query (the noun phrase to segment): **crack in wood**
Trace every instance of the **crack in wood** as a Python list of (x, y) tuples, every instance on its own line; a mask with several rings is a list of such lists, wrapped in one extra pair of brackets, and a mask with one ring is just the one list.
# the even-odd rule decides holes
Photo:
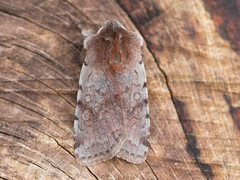
[[(57, 138), (52, 137), (57, 144), (59, 146), (69, 154), (75, 159), (75, 156), (67, 149), (59, 143), (56, 139)], [(50, 135), (50, 137), (51, 137), (51, 136)]]
[(9, 46), (2, 44), (0, 44), (0, 46), (7, 47), (5, 48), (10, 48), (10, 49), (15, 46), (16, 47), (18, 47), (30, 52), (39, 56), (46, 60), (46, 61), (51, 63), (52, 65), (56, 65), (52, 67), (56, 68), (54, 67), (56, 66), (63, 71), (65, 70), (58, 64), (53, 60), (49, 58), (45, 55), (38, 52), (32, 50), (28, 48), (18, 44), (12, 43), (14, 44), (12, 44)]
[(95, 23), (90, 19), (92, 18), (90, 18), (83, 12), (79, 9), (73, 4), (67, 0), (62, 0), (65, 2), (75, 9), (75, 10), (81, 14), (88, 20), (90, 21), (88, 22), (92, 22), (90, 23), (95, 25)]
[(99, 180), (99, 178), (92, 172), (88, 166), (86, 166), (86, 167), (90, 174), (93, 174), (91, 175), (95, 177), (95, 179)]
[(16, 72), (21, 73), (37, 81), (50, 89), (51, 89), (60, 97), (70, 105), (74, 108), (75, 108), (75, 106), (63, 96), (56, 90), (50, 86), (46, 84), (37, 78), (34, 77), (24, 72), (11, 68), (8, 67), (8, 69), (10, 69)]
[(155, 155), (156, 153), (152, 147), (150, 143), (149, 142), (149, 147), (153, 152)]
[(69, 154), (75, 159), (75, 156), (67, 149), (58, 142), (56, 138), (46, 133), (41, 131), (37, 128), (34, 127), (30, 125), (32, 128), (41, 133), (52, 139), (56, 142), (59, 147), (60, 147)]
[[(119, 168), (112, 163), (110, 163), (121, 175), (123, 179), (125, 177), (122, 173)], [(113, 158), (118, 159), (116, 160), (121, 161), (116, 157)]]
[[(31, 125), (32, 128), (41, 133), (49, 137), (50, 138), (52, 138), (57, 144), (59, 146), (63, 149), (75, 159), (75, 156), (68, 150), (59, 143), (56, 139), (57, 138), (55, 138), (52, 136), (51, 136), (44, 132), (40, 131), (36, 128), (32, 126)], [(89, 172), (94, 178), (98, 180), (97, 176), (88, 168), (90, 167), (85, 166)], [(52, 165), (48, 160), (46, 161), (48, 162)]]
[[(59, 146), (63, 149), (75, 159), (75, 156), (68, 150), (57, 141), (56, 138), (55, 138), (52, 136), (51, 136), (44, 132), (40, 131), (36, 128), (32, 126), (31, 125), (32, 128), (41, 133), (42, 133), (50, 138), (54, 139), (54, 140), (57, 144)], [(91, 174), (98, 180), (97, 176), (89, 169), (90, 168), (86, 166), (87, 169), (90, 173)]]
[[(75, 156), (68, 150), (59, 143), (56, 139), (57, 138), (54, 138), (54, 137), (47, 134), (48, 133), (43, 132), (32, 126), (31, 125), (32, 128), (41, 133), (49, 137), (50, 138), (54, 139), (55, 143), (56, 142), (58, 146), (59, 146), (63, 149), (75, 159)], [(98, 180), (97, 176), (91, 171), (89, 167), (85, 166), (89, 172), (94, 178)], [(46, 161), (50, 163), (48, 160)]]
[(0, 175), (0, 179), (7, 180), (8, 180), (8, 179), (1, 176)]
[(152, 52), (150, 50), (150, 48), (148, 48), (151, 53), (153, 56), (157, 65), (159, 69), (163, 74), (164, 75), (167, 87), (168, 88), (172, 103), (173, 103), (175, 110), (181, 125), (184, 134), (186, 139), (189, 146), (189, 149), (188, 149), (193, 155), (196, 162), (196, 163), (204, 176), (206, 176), (205, 171), (204, 167), (203, 169), (203, 164), (198, 158), (197, 153), (196, 155), (194, 149), (191, 145), (191, 144), (188, 134), (187, 136), (187, 132), (185, 131), (183, 123), (180, 115), (178, 111), (177, 110), (177, 106), (174, 101), (174, 97), (172, 91), (170, 87), (168, 78), (166, 74), (163, 70), (158, 64), (156, 58)]
[(19, 158), (11, 158), (14, 160), (26, 166), (27, 168), (29, 165), (29, 164), (20, 160)]
[(158, 180), (158, 178), (150, 164), (146, 161), (148, 160), (145, 160), (145, 161), (151, 170), (151, 171), (157, 180)]
[(31, 161), (27, 160), (25, 161), (30, 162), (28, 163), (32, 164), (44, 170), (45, 171), (47, 170), (45, 169), (39, 165)]
[(46, 160), (51, 166), (57, 169), (63, 173), (71, 179), (75, 180), (74, 179), (73, 177), (72, 177), (63, 170), (57, 166), (56, 166), (48, 160)]
[(12, 46), (15, 46), (26, 50), (27, 51), (28, 51), (41, 57), (44, 59), (45, 59), (49, 62), (55, 66), (53, 66), (55, 69), (56, 65), (61, 71), (64, 71), (64, 68), (61, 67), (60, 64), (59, 64), (45, 55), (41, 53), (34, 51), (26, 47), (22, 46), (18, 44), (12, 44)]
[(77, 51), (81, 52), (80, 48), (74, 43), (73, 42), (62, 35), (58, 33), (57, 32), (50, 29), (46, 27), (45, 27), (42, 25), (32, 21), (24, 17), (10, 12), (3, 9), (0, 9), (0, 12), (7, 14), (10, 16), (13, 16), (24, 20), (30, 23), (40, 27), (41, 28), (42, 28), (53, 33), (54, 34), (55, 34), (68, 42), (74, 46), (77, 50)]
[(0, 132), (0, 133), (5, 135), (13, 137), (21, 140), (26, 141), (26, 140), (21, 138), (21, 137), (14, 135), (1, 131)]
[(9, 102), (17, 105), (21, 107), (37, 114), (47, 119), (56, 125), (56, 127), (57, 127), (67, 133), (67, 131), (61, 127), (57, 125), (57, 123), (53, 120), (48, 117), (47, 117), (39, 112), (32, 109), (23, 105), (8, 99), (4, 98), (5, 97), (0, 97), (0, 99), (2, 99)]

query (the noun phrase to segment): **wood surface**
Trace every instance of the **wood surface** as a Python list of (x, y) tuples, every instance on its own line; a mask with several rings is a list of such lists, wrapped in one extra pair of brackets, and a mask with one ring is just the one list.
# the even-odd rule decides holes
[[(224, 0), (142, 0), (109, 0), (7, 0), (0, 0), (0, 179), (42, 179), (167, 179), (179, 179), (183, 180), (194, 179), (240, 179), (240, 32), (240, 0)], [(147, 76), (151, 124), (150, 131), (150, 146), (147, 160), (138, 166), (117, 158), (92, 166), (82, 166), (77, 163), (73, 154), (73, 126), (79, 75), (84, 51), (82, 50), (84, 37), (81, 32), (88, 29), (97, 30), (107, 19), (117, 19), (122, 22), (127, 29), (141, 33), (144, 39), (144, 60)]]

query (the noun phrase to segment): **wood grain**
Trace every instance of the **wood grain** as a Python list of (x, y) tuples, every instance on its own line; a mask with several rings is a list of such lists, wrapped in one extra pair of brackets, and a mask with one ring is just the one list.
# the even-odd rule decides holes
[[(8, 1), (0, 0), (0, 143), (0, 179), (155, 179), (240, 179), (240, 173), (240, 142), (240, 62), (239, 51), (240, 47), (239, 32), (239, 0), (228, 2), (223, 0), (163, 1), (151, 0), (138, 1), (134, 0), (100, 1), (54, 0)], [(79, 74), (81, 69), (81, 57), (85, 55), (82, 50), (84, 37), (81, 32), (86, 29), (98, 29), (106, 19), (119, 19), (127, 29), (141, 33), (145, 41), (144, 50), (144, 60), (147, 76), (151, 124), (150, 131), (150, 150), (146, 161), (138, 166), (117, 158), (89, 167), (78, 165), (73, 154), (73, 125)]]

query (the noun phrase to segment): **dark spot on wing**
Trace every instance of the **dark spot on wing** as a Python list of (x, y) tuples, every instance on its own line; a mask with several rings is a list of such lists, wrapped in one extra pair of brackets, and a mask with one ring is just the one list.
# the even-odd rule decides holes
[(144, 99), (144, 103), (147, 104), (148, 104), (148, 99)]
[(82, 85), (79, 85), (79, 88), (82, 92)]
[(147, 118), (149, 118), (149, 114), (147, 112), (146, 117)]
[(77, 103), (78, 106), (81, 106), (82, 104), (81, 100), (78, 100)]
[(144, 81), (143, 88), (146, 88), (147, 87), (147, 83), (145, 82)]
[(98, 89), (95, 91), (99, 94), (102, 92), (100, 91), (102, 90)]
[(149, 143), (147, 139), (144, 139), (142, 143), (143, 145), (148, 146), (149, 146)]
[(80, 145), (84, 145), (84, 139), (82, 137), (76, 136), (78, 137), (75, 137), (74, 149), (77, 149)]
[(136, 70), (134, 70), (135, 73), (138, 77), (138, 74)]
[(129, 88), (127, 85), (125, 88), (125, 92), (128, 92)]
[(92, 74), (93, 70), (88, 74), (88, 80)]

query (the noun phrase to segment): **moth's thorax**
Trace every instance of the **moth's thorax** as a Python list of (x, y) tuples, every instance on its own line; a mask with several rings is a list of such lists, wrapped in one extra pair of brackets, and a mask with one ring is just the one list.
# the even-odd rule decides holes
[(87, 62), (87, 64), (93, 64), (96, 66), (103, 68), (108, 68), (113, 72), (122, 71), (125, 67), (129, 67), (141, 58), (135, 55), (141, 54), (142, 38), (136, 33), (131, 32), (126, 30), (119, 22), (114, 20), (110, 20), (105, 23), (103, 27), (99, 30), (97, 34), (93, 35), (85, 40), (84, 46), (87, 50), (87, 54), (88, 58), (91, 62)]

